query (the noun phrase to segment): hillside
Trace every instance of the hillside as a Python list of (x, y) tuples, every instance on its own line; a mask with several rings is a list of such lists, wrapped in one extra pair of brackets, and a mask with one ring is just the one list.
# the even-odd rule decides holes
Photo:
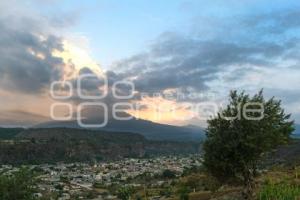
[(0, 128), (0, 140), (9, 140), (14, 138), (21, 132), (25, 130), (22, 128)]
[(4, 164), (11, 163), (23, 164), (26, 163), (35, 163), (65, 161), (65, 162), (82, 161), (87, 161), (107, 159), (114, 159), (131, 156), (136, 157), (143, 156), (144, 152), (144, 139), (141, 135), (126, 133), (119, 134), (117, 133), (99, 133), (94, 131), (71, 129), (29, 129), (18, 134), (14, 140), (1, 142), (0, 147), (0, 163)]
[(293, 139), (289, 144), (281, 146), (272, 152), (267, 155), (267, 158), (266, 165), (270, 166), (271, 165), (277, 165), (282, 164), (288, 166), (290, 166), (300, 164), (300, 140), (298, 139)]
[(0, 140), (0, 164), (8, 164), (47, 163), (63, 161), (64, 162), (75, 162), (77, 161), (88, 162), (96, 160), (112, 160), (127, 157), (143, 157), (147, 155), (161, 154), (195, 153), (199, 152), (199, 143), (175, 142), (170, 142), (148, 141), (141, 135), (133, 133), (108, 132), (96, 130), (70, 129), (66, 128), (53, 128), (51, 129), (30, 129), (22, 131), (10, 140)]

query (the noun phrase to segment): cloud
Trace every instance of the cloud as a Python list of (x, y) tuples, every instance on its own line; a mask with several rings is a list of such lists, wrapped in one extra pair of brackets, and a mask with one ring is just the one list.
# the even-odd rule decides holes
[[(180, 33), (166, 32), (157, 37), (146, 50), (130, 57), (115, 62), (109, 71), (104, 72), (100, 69), (99, 64), (92, 59), (86, 49), (77, 46), (65, 38), (62, 28), (74, 23), (77, 14), (64, 15), (64, 17), (56, 16), (51, 18), (34, 14), (20, 6), (15, 0), (16, 7), (12, 7), (11, 4), (0, 2), (0, 90), (25, 93), (38, 94), (42, 93), (49, 88), (52, 81), (71, 77), (71, 81), (76, 90), (77, 74), (105, 74), (108, 79), (108, 95), (103, 101), (111, 107), (113, 103), (132, 101), (138, 104), (143, 93), (163, 93), (167, 91), (178, 92), (185, 94), (194, 93), (198, 94), (202, 93), (215, 92), (219, 95), (219, 99), (224, 99), (230, 89), (244, 89), (253, 92), (265, 86), (267, 95), (274, 94), (284, 99), (289, 110), (295, 106), (300, 96), (298, 89), (294, 85), (299, 84), (296, 78), (300, 74), (299, 55), (300, 35), (299, 8), (286, 8), (270, 12), (254, 12), (250, 14), (218, 17), (210, 16), (195, 18), (193, 24), (193, 29), (189, 32)], [(135, 84), (136, 94), (132, 100), (119, 100), (113, 97), (111, 89), (113, 83), (122, 80), (130, 80)], [(101, 94), (99, 87), (101, 80), (88, 79), (83, 85), (85, 92), (92, 94)], [(180, 103), (180, 101), (196, 102), (202, 100), (199, 98), (190, 98), (182, 100), (176, 99), (171, 103)], [(121, 94), (128, 94), (128, 88), (122, 87), (117, 91)], [(83, 101), (75, 95), (70, 99), (77, 104)], [(66, 64), (71, 68), (66, 75)], [(147, 105), (142, 108), (147, 110)], [(78, 44), (78, 38), (74, 37)], [(19, 15), (13, 14), (17, 11)]]
[(53, 35), (38, 35), (32, 32), (29, 27), (25, 30), (19, 30), (11, 29), (7, 24), (0, 21), (0, 87), (3, 89), (27, 93), (37, 93), (39, 92), (51, 83), (51, 81), (58, 80), (61, 78), (63, 65), (62, 59), (52, 56), (52, 52), (55, 50), (63, 50), (60, 38)]
[(233, 42), (224, 41), (220, 39), (212, 40), (202, 40), (199, 38), (188, 37), (171, 33), (166, 33), (158, 38), (154, 44), (150, 48), (147, 52), (116, 63), (115, 69), (121, 70), (120, 76), (125, 77), (135, 77), (134, 82), (138, 90), (142, 92), (160, 92), (166, 89), (175, 88), (192, 88), (200, 92), (205, 91), (209, 89), (207, 83), (218, 78), (218, 73), (227, 70), (229, 67), (234, 66), (247, 66), (274, 67), (276, 64), (275, 60), (280, 58), (286, 53), (295, 47), (289, 42), (275, 43), (267, 42), (259, 42), (246, 45)]
[(47, 89), (52, 81), (59, 80), (62, 78), (63, 74), (64, 63), (61, 58), (53, 56), (53, 51), (63, 51), (62, 37), (55, 33), (54, 21), (49, 17), (38, 15), (35, 11), (31, 10), (23, 3), (13, 1), (9, 3), (1, 1), (0, 4), (0, 73), (0, 89), (12, 92), (37, 94), (42, 93)]
[(272, 35), (273, 34), (277, 35), (278, 34), (283, 34), (289, 32), (294, 31), (300, 28), (300, 23), (298, 19), (299, 19), (300, 15), (299, 7), (295, 7), (297, 8), (293, 8), (276, 12), (265, 13), (254, 15), (253, 17), (244, 19), (241, 24), (242, 24), (245, 29), (246, 27), (248, 31), (249, 30), (251, 29), (261, 33)]
[[(300, 24), (298, 19), (300, 16), (300, 12), (294, 8), (284, 9), (278, 12), (258, 13), (211, 20), (217, 22), (213, 25), (221, 24), (210, 28), (221, 34), (213, 34), (212, 37), (205, 35), (198, 30), (189, 34), (167, 32), (158, 37), (145, 51), (126, 59), (120, 60), (113, 65), (115, 76), (124, 79), (131, 79), (135, 84), (137, 90), (141, 93), (145, 92), (151, 94), (168, 90), (175, 90), (187, 93), (191, 91), (195, 93), (205, 93), (211, 91), (217, 91), (219, 95), (219, 99), (224, 99), (230, 89), (242, 89), (252, 92), (264, 87), (268, 97), (273, 92), (280, 98), (284, 99), (284, 105), (290, 109), (292, 103), (298, 100), (300, 97), (299, 89), (292, 86), (299, 82), (294, 78), (300, 75), (299, 43), (300, 35)], [(189, 99), (185, 100), (191, 102), (195, 100)], [(201, 24), (194, 23), (201, 28)], [(286, 89), (290, 92), (285, 93)]]
[[(292, 18), (300, 15), (295, 9), (284, 9), (279, 12), (259, 13), (249, 15), (211, 19), (219, 26), (210, 27), (217, 32), (211, 37), (202, 34), (198, 30), (189, 34), (169, 32), (162, 33), (145, 51), (114, 63), (110, 71), (105, 72), (109, 82), (109, 87), (115, 82), (121, 80), (129, 80), (133, 82), (137, 91), (132, 101), (138, 104), (143, 93), (153, 94), (168, 91), (175, 93), (182, 93), (186, 95), (186, 99), (174, 99), (174, 103), (187, 102), (195, 102), (209, 99), (207, 98), (190, 98), (188, 94), (193, 93), (199, 94), (211, 92), (219, 94), (217, 101), (223, 101), (230, 89), (243, 89), (250, 92), (254, 92), (264, 87), (268, 97), (273, 93), (284, 100), (285, 105), (290, 108), (299, 97), (297, 88), (290, 87), (288, 83), (298, 83), (295, 78), (299, 74), (299, 46), (300, 42), (299, 23)], [(111, 88), (109, 88), (108, 95), (105, 99), (101, 100), (109, 105), (121, 101), (112, 97)], [(97, 91), (97, 86), (91, 79), (84, 89), (92, 92)], [(126, 88), (120, 88), (120, 93), (126, 94)], [(81, 69), (82, 73), (92, 73), (85, 69)], [(290, 90), (286, 94), (284, 90)]]

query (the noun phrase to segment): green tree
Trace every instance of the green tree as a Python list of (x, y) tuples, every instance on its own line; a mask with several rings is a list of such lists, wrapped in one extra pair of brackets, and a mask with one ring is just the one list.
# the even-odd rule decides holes
[(130, 200), (133, 193), (134, 193), (134, 189), (131, 187), (124, 187), (120, 188), (117, 192), (117, 197), (121, 199), (122, 200)]
[(287, 143), (290, 135), (294, 131), (293, 124), (294, 122), (290, 120), (290, 115), (285, 114), (281, 106), (281, 101), (275, 100), (274, 97), (268, 100), (264, 99), (262, 89), (259, 93), (252, 96), (234, 91), (230, 93), (229, 105), (225, 109), (221, 110), (215, 118), (208, 120), (208, 127), (206, 132), (207, 138), (203, 146), (204, 150), (204, 165), (212, 175), (222, 182), (225, 182), (232, 178), (242, 177), (244, 185), (244, 193), (245, 199), (250, 199), (252, 195), (254, 184), (253, 179), (258, 165), (264, 153), (270, 151), (279, 145)]
[(185, 186), (181, 186), (183, 187), (179, 188), (178, 192), (179, 198), (181, 200), (189, 200), (189, 189)]
[(0, 199), (3, 200), (15, 200), (19, 199), (26, 200), (31, 200), (35, 199), (34, 195), (35, 191), (35, 181), (32, 173), (29, 169), (25, 168), (21, 168), (19, 171), (15, 172), (10, 175), (1, 175), (0, 178)]
[(163, 171), (162, 176), (164, 178), (171, 179), (176, 177), (176, 176), (175, 172), (168, 169), (167, 169)]

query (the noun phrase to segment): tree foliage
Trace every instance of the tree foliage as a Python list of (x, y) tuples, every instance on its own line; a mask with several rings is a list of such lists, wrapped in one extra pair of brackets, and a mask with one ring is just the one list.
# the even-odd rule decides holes
[[(253, 96), (248, 95), (243, 92), (232, 91), (230, 94), (229, 103), (227, 107), (219, 112), (215, 118), (208, 120), (207, 139), (204, 144), (204, 164), (210, 173), (222, 182), (224, 182), (234, 177), (242, 177), (246, 188), (251, 191), (252, 178), (255, 173), (258, 164), (264, 154), (282, 144), (287, 143), (290, 135), (293, 131), (293, 121), (290, 120), (290, 115), (285, 113), (281, 106), (281, 102), (272, 98), (268, 100), (264, 99), (262, 90)], [(263, 113), (257, 111), (263, 107)]]
[(164, 178), (171, 179), (176, 177), (176, 173), (174, 171), (167, 169), (163, 171), (162, 176)]
[(25, 200), (32, 200), (36, 198), (34, 198), (35, 188), (35, 181), (33, 177), (33, 175), (31, 171), (25, 168), (21, 168), (20, 170), (9, 175), (5, 174), (0, 176), (0, 199), (3, 200), (16, 200), (20, 199)]
[(123, 188), (119, 188), (117, 192), (118, 199), (119, 198), (122, 200), (130, 200), (132, 195), (133, 195), (134, 191), (134, 188), (130, 187), (121, 187)]

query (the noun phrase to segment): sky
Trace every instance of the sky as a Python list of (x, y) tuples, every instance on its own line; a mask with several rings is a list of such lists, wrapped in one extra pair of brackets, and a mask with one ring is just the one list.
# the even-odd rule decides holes
[[(281, 99), (284, 107), (299, 124), (300, 122), (300, 59), (299, 55), (300, 35), (300, 2), (295, 0), (243, 0), (199, 0), (195, 1), (181, 0), (150, 1), (136, 0), (118, 1), (114, 0), (60, 1), (55, 0), (7, 1), (0, 0), (0, 110), (3, 114), (0, 120), (4, 124), (19, 124), (26, 113), (30, 113), (33, 119), (50, 117), (51, 104), (63, 101), (51, 98), (49, 92), (52, 81), (68, 81), (76, 87), (75, 83), (80, 74), (95, 74), (107, 77), (109, 84), (108, 96), (101, 101), (110, 104), (124, 102), (148, 104), (163, 104), (165, 109), (159, 120), (155, 115), (156, 111), (147, 106), (139, 109), (139, 117), (161, 123), (178, 125), (189, 124), (206, 124), (196, 118), (180, 120), (171, 116), (170, 111), (175, 109), (181, 117), (190, 112), (187, 105), (203, 102), (215, 102), (219, 104), (226, 102), (229, 91), (237, 89), (253, 94), (263, 88), (266, 96)], [(120, 101), (111, 96), (111, 87), (115, 81), (129, 80), (135, 84), (135, 91), (133, 99)], [(75, 109), (83, 100), (74, 94), (68, 101)], [(164, 98), (166, 94), (181, 94), (185, 98)], [(90, 82), (85, 89), (90, 91), (99, 89)], [(135, 110), (131, 108), (126, 111), (136, 116)], [(158, 97), (154, 94), (163, 94), (164, 97)], [(145, 98), (140, 98), (145, 94), (149, 95)], [(61, 111), (61, 115), (65, 115), (65, 111)]]

